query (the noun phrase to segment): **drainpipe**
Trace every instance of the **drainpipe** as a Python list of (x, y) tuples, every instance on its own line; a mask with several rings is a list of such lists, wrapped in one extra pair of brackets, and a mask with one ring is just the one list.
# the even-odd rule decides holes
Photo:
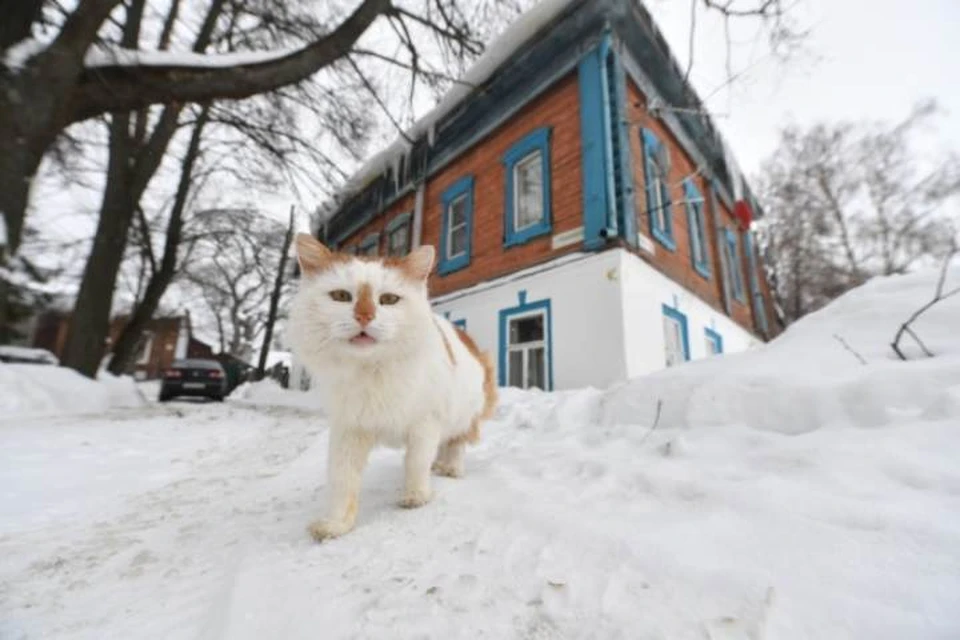
[(412, 229), (411, 248), (419, 247), (422, 243), (422, 231), (424, 207), (425, 187), (425, 182), (421, 182), (416, 189)]

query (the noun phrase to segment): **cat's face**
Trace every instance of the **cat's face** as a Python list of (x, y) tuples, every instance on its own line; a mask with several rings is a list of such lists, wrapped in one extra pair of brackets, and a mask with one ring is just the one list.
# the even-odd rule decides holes
[(415, 346), (423, 334), (424, 322), (433, 321), (427, 296), (426, 281), (433, 264), (434, 250), (430, 246), (420, 247), (401, 259), (368, 259), (332, 252), (311, 236), (302, 233), (296, 240), (303, 278), (292, 310), (290, 327), (293, 346), (304, 361), (330, 359), (376, 359), (399, 355)]

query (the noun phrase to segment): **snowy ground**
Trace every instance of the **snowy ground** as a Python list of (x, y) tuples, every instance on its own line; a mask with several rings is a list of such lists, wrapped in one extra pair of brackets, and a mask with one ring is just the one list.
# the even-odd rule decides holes
[[(366, 476), (358, 527), (349, 537), (319, 545), (309, 540), (304, 526), (322, 512), (326, 432), (323, 415), (302, 397), (267, 386), (243, 388), (223, 405), (185, 402), (76, 415), (0, 418), (0, 638), (647, 638), (668, 639), (849, 638), (960, 638), (960, 295), (931, 315), (919, 328), (938, 357), (904, 364), (890, 359), (886, 344), (898, 321), (933, 289), (931, 275), (872, 282), (800, 324), (771, 346), (754, 353), (697, 363), (608, 389), (549, 394), (506, 392), (498, 415), (468, 459), (468, 476), (462, 480), (436, 479), (437, 500), (419, 511), (397, 509), (402, 464), (398, 452), (377, 451)], [(840, 335), (868, 364), (842, 347), (833, 335)]]

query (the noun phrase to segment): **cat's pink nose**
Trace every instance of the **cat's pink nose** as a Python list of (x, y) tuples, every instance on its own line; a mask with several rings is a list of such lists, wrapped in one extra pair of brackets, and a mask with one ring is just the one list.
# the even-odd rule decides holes
[(370, 312), (357, 310), (354, 314), (355, 319), (362, 327), (366, 327), (373, 320), (375, 316), (375, 312)]

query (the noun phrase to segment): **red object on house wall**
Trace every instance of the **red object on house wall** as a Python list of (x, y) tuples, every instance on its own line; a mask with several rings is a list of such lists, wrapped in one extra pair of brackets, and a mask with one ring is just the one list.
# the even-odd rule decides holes
[(743, 200), (739, 200), (735, 202), (734, 211), (734, 216), (738, 221), (742, 230), (749, 230), (753, 217), (752, 209), (747, 201)]

